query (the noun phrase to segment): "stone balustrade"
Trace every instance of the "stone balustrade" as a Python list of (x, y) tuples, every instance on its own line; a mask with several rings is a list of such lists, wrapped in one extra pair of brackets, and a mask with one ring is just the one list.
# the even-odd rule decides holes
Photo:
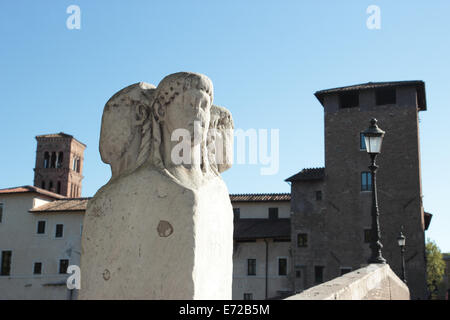
[(391, 269), (388, 264), (371, 264), (367, 266), (346, 274), (327, 282), (308, 289), (300, 293), (287, 298), (286, 300), (410, 300), (410, 293), (408, 287)]

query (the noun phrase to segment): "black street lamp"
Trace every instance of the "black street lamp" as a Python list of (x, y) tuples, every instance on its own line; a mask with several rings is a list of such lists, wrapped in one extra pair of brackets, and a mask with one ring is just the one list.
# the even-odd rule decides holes
[(405, 264), (405, 257), (404, 259), (405, 247), (406, 239), (402, 232), (400, 230), (400, 233), (397, 239), (398, 244), (401, 250), (402, 271), (402, 280), (405, 282), (403, 283), (407, 283), (406, 277)]
[(377, 198), (376, 173), (378, 167), (375, 162), (376, 157), (380, 153), (382, 142), (385, 132), (378, 127), (376, 119), (371, 119), (371, 124), (368, 129), (363, 132), (367, 151), (371, 159), (371, 164), (368, 168), (371, 170), (372, 192), (372, 209), (371, 213), (372, 221), (371, 238), (370, 247), (372, 251), (371, 258), (367, 261), (370, 263), (376, 263), (383, 264), (387, 261), (382, 257), (381, 250), (383, 246), (380, 241), (380, 236), (379, 213)]

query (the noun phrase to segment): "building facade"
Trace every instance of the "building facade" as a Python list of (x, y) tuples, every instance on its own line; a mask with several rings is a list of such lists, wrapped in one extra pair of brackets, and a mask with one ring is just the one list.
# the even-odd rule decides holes
[(292, 272), (291, 237), (290, 226), (290, 194), (244, 194), (242, 195), (230, 195), (234, 213), (234, 239), (233, 262), (233, 289), (232, 296), (233, 300), (272, 299), (282, 298), (293, 293)]
[(68, 276), (66, 272), (69, 265), (79, 265), (80, 258), (81, 228), (84, 211), (44, 210), (50, 204), (56, 204), (60, 206), (66, 201), (63, 196), (43, 189), (31, 186), (18, 187), (0, 190), (0, 254), (1, 265), (0, 276), (0, 299), (76, 299), (76, 292), (67, 289), (66, 280)]
[[(32, 186), (24, 186), (0, 190), (0, 251), (1, 255), (0, 300), (7, 299), (76, 299), (78, 294), (77, 290), (69, 290), (66, 284), (68, 276), (66, 272), (69, 265), (80, 265), (81, 245), (81, 236), (85, 211), (89, 198), (68, 198), (46, 190)], [(293, 286), (291, 279), (292, 257), (290, 253), (290, 194), (252, 194), (248, 195), (230, 195), (235, 214), (233, 268), (233, 299), (239, 300), (248, 299), (275, 299), (291, 294)]]
[(37, 143), (36, 158), (34, 181), (34, 186), (59, 194), (69, 197), (80, 197), (82, 188), (84, 152), (86, 145), (77, 140), (70, 135), (61, 132), (57, 134), (49, 134), (36, 136)]
[(369, 166), (370, 162), (361, 133), (368, 127), (372, 118), (378, 119), (378, 125), (386, 132), (381, 153), (376, 160), (379, 166), (377, 181), (381, 231), (382, 253), (387, 262), (397, 275), (401, 277), (401, 258), (396, 239), (401, 229), (406, 237), (406, 270), (412, 299), (427, 299), (426, 281), (425, 230), (428, 226), (431, 215), (425, 213), (422, 202), (419, 135), (419, 112), (426, 110), (425, 89), (423, 81), (404, 81), (398, 82), (371, 83), (319, 91), (314, 93), (324, 108), (325, 136), (325, 168), (305, 169), (286, 180), (291, 183), (292, 234), (295, 271), (295, 291), (301, 291), (314, 285), (332, 279), (366, 264), (371, 252), (369, 248), (371, 221), (372, 187)]

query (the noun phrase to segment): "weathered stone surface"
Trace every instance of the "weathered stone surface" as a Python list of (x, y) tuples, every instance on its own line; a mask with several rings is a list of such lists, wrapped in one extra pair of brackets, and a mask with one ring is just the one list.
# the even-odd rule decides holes
[[(155, 90), (151, 85), (140, 83), (121, 90), (108, 101), (102, 121), (102, 130), (100, 145), (101, 159), (112, 166), (112, 178), (88, 203), (82, 238), (81, 279), (80, 299), (231, 299), (232, 283), (233, 215), (227, 188), (219, 173), (230, 167), (230, 163), (221, 164), (215, 161), (215, 140), (208, 135), (215, 128), (232, 128), (231, 114), (225, 109), (212, 111), (213, 90), (211, 81), (204, 75), (192, 73), (178, 73), (165, 77)], [(172, 136), (179, 128), (190, 134), (189, 149), (180, 148), (180, 138)], [(211, 113), (220, 116), (211, 123)], [(218, 147), (231, 146), (232, 142), (228, 142)], [(180, 154), (184, 162), (178, 162)]]
[(311, 288), (299, 294), (290, 297), (285, 300), (410, 300), (410, 295), (409, 290), (405, 283), (400, 280), (387, 264), (372, 264), (354, 271), (317, 286)]
[(136, 169), (142, 163), (138, 163), (139, 153), (144, 131), (144, 126), (149, 118), (149, 113), (151, 109), (151, 103), (156, 86), (142, 82), (129, 86), (121, 90), (112, 96), (106, 104), (103, 112), (99, 148), (102, 161), (110, 165), (112, 173), (112, 179), (116, 179), (122, 173)]

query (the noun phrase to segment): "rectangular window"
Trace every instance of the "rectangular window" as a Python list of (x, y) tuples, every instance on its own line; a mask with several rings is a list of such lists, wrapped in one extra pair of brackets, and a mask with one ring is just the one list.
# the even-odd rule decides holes
[(252, 276), (256, 275), (256, 259), (248, 259), (248, 266), (247, 275)]
[(286, 276), (287, 274), (287, 258), (279, 258), (278, 261), (278, 275), (282, 276)]
[(366, 243), (370, 243), (371, 241), (371, 229), (364, 229), (364, 242)]
[(321, 201), (322, 199), (322, 191), (316, 191), (315, 193), (316, 199), (317, 201)]
[(67, 259), (61, 259), (59, 262), (59, 272), (60, 274), (64, 274), (68, 272), (67, 271), (69, 264), (69, 260)]
[(251, 293), (244, 293), (244, 300), (253, 300), (253, 294)]
[(300, 247), (307, 247), (308, 245), (308, 235), (303, 233), (299, 233), (297, 236), (297, 246)]
[(234, 221), (235, 220), (239, 220), (240, 218), (240, 208), (233, 208)]
[(360, 150), (366, 150), (365, 138), (363, 133), (360, 133)]
[(344, 267), (340, 269), (341, 276), (352, 271), (352, 268)]
[(361, 175), (361, 191), (372, 191), (372, 176), (370, 172), (362, 172)]
[(396, 89), (394, 88), (380, 88), (382, 89), (378, 89), (375, 91), (376, 99), (376, 105), (381, 105), (396, 104)]
[(33, 274), (42, 274), (42, 263), (40, 262), (36, 262), (34, 263)]
[(45, 234), (46, 221), (38, 221), (37, 228), (37, 234)]
[(318, 284), (323, 282), (323, 275), (324, 267), (322, 266), (315, 266), (315, 284)]
[(55, 237), (56, 238), (62, 238), (63, 236), (63, 231), (64, 225), (62, 224), (56, 224)]
[(10, 275), (11, 271), (11, 263), (12, 251), (2, 251), (1, 258), (1, 266), (0, 275), (2, 276), (6, 276)]
[(271, 208), (267, 209), (269, 210), (268, 216), (269, 214), (269, 219), (272, 220), (278, 219), (278, 208)]
[(359, 105), (359, 91), (350, 91), (348, 92), (344, 92), (339, 95), (339, 98), (340, 108), (351, 108), (358, 107)]
[(3, 203), (0, 203), (0, 223), (2, 223), (3, 211)]
[(301, 278), (301, 270), (296, 270), (296, 278)]

